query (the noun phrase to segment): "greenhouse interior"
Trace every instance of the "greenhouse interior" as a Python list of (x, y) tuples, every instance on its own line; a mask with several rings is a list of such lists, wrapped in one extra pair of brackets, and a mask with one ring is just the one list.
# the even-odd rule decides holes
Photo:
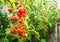
[(0, 0), (0, 42), (60, 42), (60, 0)]

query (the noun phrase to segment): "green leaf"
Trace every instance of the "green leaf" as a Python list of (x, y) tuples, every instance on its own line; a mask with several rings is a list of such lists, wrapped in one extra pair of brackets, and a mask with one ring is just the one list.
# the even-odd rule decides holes
[(8, 1), (8, 7), (11, 7), (11, 5)]
[(10, 33), (10, 28), (6, 28), (5, 30), (7, 35), (8, 34)]
[(4, 42), (4, 38), (2, 38), (1, 40), (0, 38), (0, 42)]
[(9, 42), (8, 39), (4, 38), (2, 38), (1, 40), (0, 38), (0, 42)]
[(8, 39), (7, 40), (5, 37), (4, 42), (9, 42)]
[(42, 30), (42, 29), (44, 26), (44, 24), (39, 24), (41, 25), (37, 25), (39, 26), (35, 29), (38, 31)]
[(13, 3), (13, 8), (16, 9), (16, 6), (13, 2), (12, 5)]
[(18, 41), (21, 42), (26, 42), (26, 38), (22, 38)]
[(31, 33), (29, 31), (26, 37), (28, 40), (31, 40)]
[(41, 39), (41, 42), (46, 42), (46, 39)]
[(0, 0), (0, 4), (2, 4), (2, 1)]
[(38, 40), (40, 40), (40, 34), (36, 34), (35, 32), (35, 38)]
[(47, 32), (44, 31), (43, 34), (44, 38), (45, 37), (47, 36)]
[(50, 28), (52, 28), (52, 24), (50, 22), (49, 24)]
[(10, 2), (14, 2), (14, 0), (10, 0)]

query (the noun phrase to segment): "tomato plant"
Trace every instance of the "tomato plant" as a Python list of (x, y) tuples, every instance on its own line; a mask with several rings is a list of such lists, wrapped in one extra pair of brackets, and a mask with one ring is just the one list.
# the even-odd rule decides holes
[[(59, 10), (55, 8), (58, 8), (54, 5), (56, 5), (56, 1), (55, 0), (51, 1), (45, 0), (36, 0), (38, 1), (34, 0), (17, 0), (19, 1), (14, 0), (10, 0), (4, 1), (5, 0), (0, 0), (1, 4), (6, 3), (8, 3), (7, 13), (3, 15), (2, 11), (0, 11), (0, 17), (1, 15), (0, 22), (1, 20), (0, 26), (1, 30), (2, 29), (1, 27), (3, 27), (1, 25), (3, 25), (5, 35), (3, 39), (0, 39), (3, 40), (4, 38), (5, 41), (3, 42), (10, 42), (14, 41), (15, 42), (14, 40), (16, 40), (18, 42), (34, 42), (35, 39), (36, 41), (37, 42), (41, 42), (39, 41), (44, 42), (45, 41), (46, 42), (46, 40), (45, 40), (48, 35), (53, 28), (54, 26), (55, 28), (55, 25), (58, 19), (58, 17), (59, 11), (58, 13)], [(0, 10), (2, 8), (0, 5)], [(3, 31), (3, 30), (0, 31), (4, 32)], [(54, 3), (51, 3), (52, 2)]]

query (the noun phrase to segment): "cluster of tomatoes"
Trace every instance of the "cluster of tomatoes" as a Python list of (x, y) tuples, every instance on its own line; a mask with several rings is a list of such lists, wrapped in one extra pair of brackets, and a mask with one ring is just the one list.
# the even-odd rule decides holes
[[(24, 17), (26, 17), (27, 14), (26, 9), (25, 9), (22, 7), (21, 6), (18, 10), (17, 17), (15, 16), (11, 17), (9, 20), (14, 22), (18, 22), (19, 23), (14, 25), (12, 30), (11, 31), (10, 30), (11, 34), (15, 34), (18, 33), (21, 38), (22, 36), (22, 38), (26, 36), (26, 29), (27, 27), (24, 23), (24, 19), (23, 21)], [(13, 12), (13, 8), (9, 8), (8, 10), (10, 14), (11, 13)]]

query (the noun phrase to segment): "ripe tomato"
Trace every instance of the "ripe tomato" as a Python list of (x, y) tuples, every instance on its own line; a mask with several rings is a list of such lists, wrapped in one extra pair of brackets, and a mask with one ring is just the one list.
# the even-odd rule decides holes
[(12, 17), (14, 18), (10, 18), (11, 21), (17, 21), (17, 17)]
[(23, 9), (19, 9), (18, 12), (20, 13), (24, 13), (26, 11)]
[(19, 29), (18, 28), (18, 32), (19, 34), (23, 33), (23, 30)]
[(24, 13), (22, 13), (23, 17), (26, 17), (26, 14)]
[(23, 30), (24, 33), (26, 33), (26, 30)]
[(22, 14), (18, 13), (18, 16), (20, 19), (24, 16)]
[(23, 25), (23, 29), (26, 29), (28, 27), (25, 25)]
[(22, 33), (20, 36), (23, 38), (26, 36), (25, 33)]
[(13, 8), (8, 8), (8, 10), (11, 14), (13, 12)]
[(20, 25), (18, 25), (13, 26), (17, 29), (21, 28), (18, 26)]
[(11, 34), (15, 34), (16, 30), (11, 30), (11, 32), (10, 30)]
[(18, 23), (23, 24), (23, 21), (21, 20), (18, 21), (20, 22)]

